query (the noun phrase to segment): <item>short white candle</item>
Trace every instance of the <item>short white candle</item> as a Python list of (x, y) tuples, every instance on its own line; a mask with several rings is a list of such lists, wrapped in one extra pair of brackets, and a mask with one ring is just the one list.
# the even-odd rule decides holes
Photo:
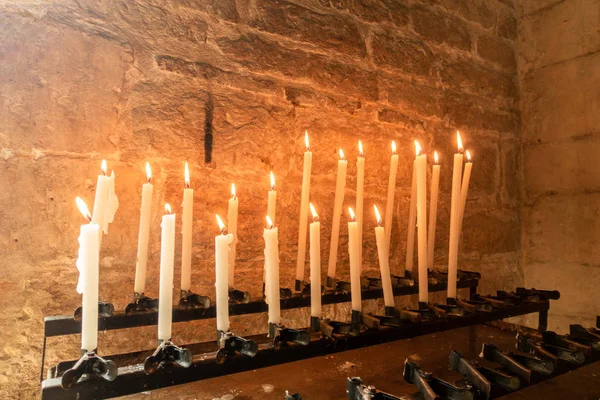
[(273, 222), (269, 216), (267, 216), (267, 226), (264, 230), (263, 236), (265, 243), (265, 250), (266, 282), (268, 282), (266, 286), (267, 291), (266, 295), (269, 300), (268, 313), (268, 323), (280, 324), (281, 320), (280, 313), (279, 271), (278, 229), (274, 227)]
[(394, 307), (395, 305), (389, 265), (389, 257), (385, 242), (385, 232), (380, 214), (376, 206), (374, 206), (374, 209), (378, 226), (375, 227), (375, 233), (380, 269), (382, 285), (384, 297), (384, 303), (386, 307)]
[(158, 326), (158, 339), (162, 341), (170, 341), (172, 336), (172, 313), (173, 291), (174, 260), (175, 248), (175, 233), (176, 215), (171, 213), (172, 211), (170, 205), (166, 203), (165, 208), (166, 214), (162, 216), (161, 232), (160, 278), (159, 295)]
[(418, 240), (418, 266), (419, 288), (419, 302), (428, 303), (428, 282), (427, 259), (428, 255), (427, 246), (427, 184), (426, 180), (427, 176), (427, 155), (423, 153), (419, 143), (415, 140), (416, 154), (415, 164), (417, 183), (417, 218)]
[(310, 203), (310, 209), (313, 217), (313, 221), (310, 225), (310, 281), (311, 303), (311, 316), (321, 318), (321, 268), (320, 245), (320, 226), (319, 217), (312, 203)]
[(79, 239), (78, 237), (79, 247), (78, 258), (76, 264), (80, 274), (77, 289), (78, 293), (83, 294), (82, 299), (82, 322), (81, 349), (87, 352), (95, 351), (97, 347), (98, 329), (98, 300), (99, 266), (99, 246), (100, 228), (97, 224), (92, 222), (92, 217), (84, 201), (77, 196), (76, 202), (79, 209), (84, 216), (91, 223), (81, 225)]
[(191, 289), (191, 273), (192, 251), (192, 234), (193, 212), (193, 204), (194, 190), (190, 186), (190, 175), (187, 161), (185, 164), (184, 177), (184, 191), (182, 207), (182, 255), (181, 278), (181, 290), (188, 291)]
[(448, 289), (447, 298), (456, 299), (457, 271), (457, 265), (459, 236), (460, 200), (463, 160), (463, 148), (460, 135), (457, 130), (457, 136), (458, 152), (454, 155), (452, 187), (450, 225), (449, 248), (448, 271)]
[(230, 246), (234, 239), (233, 234), (226, 234), (226, 226), (218, 215), (216, 215), (217, 222), (219, 226), (221, 234), (215, 237), (215, 269), (216, 277), (215, 281), (216, 293), (216, 311), (217, 315), (216, 319), (218, 331), (229, 332), (229, 301), (228, 278), (228, 257), (230, 250)]
[(302, 186), (299, 227), (298, 246), (296, 274), (296, 281), (300, 282), (303, 280), (304, 276), (306, 249), (307, 230), (310, 187), (312, 160), (312, 153), (310, 149), (309, 141), (307, 132), (305, 132), (305, 140), (306, 150), (304, 154), (304, 160)]
[[(101, 166), (102, 174), (98, 175), (95, 197), (91, 221), (99, 225), (104, 234), (108, 234), (108, 225), (113, 222), (114, 216), (119, 204), (118, 199), (115, 193), (115, 175), (113, 170), (110, 176), (107, 176), (107, 165), (106, 160), (102, 160)], [(102, 235), (100, 235), (99, 242), (102, 238)]]
[(365, 166), (365, 161), (362, 143), (359, 139), (358, 144), (358, 148), (359, 154), (357, 158), (357, 178), (356, 201), (356, 216), (358, 224), (358, 232), (359, 260), (360, 270), (362, 273), (363, 257), (363, 225), (364, 203), (364, 188)]
[(460, 214), (459, 219), (459, 231), (458, 229), (459, 237), (459, 241), (461, 236), (465, 209), (469, 186), (472, 167), (472, 157), (468, 149), (465, 153), (467, 160), (465, 164), (462, 181), (461, 188)]
[(343, 150), (339, 149), (340, 160), (338, 162), (337, 176), (334, 203), (334, 209), (332, 217), (332, 226), (329, 255), (328, 264), (328, 277), (334, 280), (337, 262), (340, 226), (340, 221), (344, 197), (344, 193), (346, 182), (347, 165), (348, 163), (344, 156)]
[(411, 190), (411, 196), (409, 208), (409, 213), (407, 225), (407, 245), (406, 252), (405, 271), (412, 272), (414, 265), (414, 243), (415, 239), (416, 217), (416, 212), (417, 184), (415, 164), (413, 161), (413, 168)]
[(348, 223), (348, 230), (349, 240), (348, 245), (350, 265), (351, 291), (351, 302), (353, 311), (362, 311), (361, 300), (361, 284), (360, 280), (361, 272), (359, 269), (359, 264), (358, 260), (359, 256), (358, 249), (358, 226), (355, 214), (351, 208), (349, 208), (350, 220)]
[(439, 160), (437, 151), (434, 151), (434, 164), (432, 167), (432, 179), (430, 193), (430, 205), (429, 220), (428, 243), (428, 268), (433, 269), (434, 263), (434, 257), (435, 241), (437, 216), (439, 185), (440, 169)]
[(385, 229), (386, 239), (386, 244), (388, 248), (388, 255), (390, 252), (390, 246), (392, 227), (393, 212), (394, 198), (396, 186), (396, 180), (398, 164), (398, 156), (396, 153), (396, 145), (393, 140), (391, 146), (392, 150), (392, 154), (390, 162), (390, 170), (389, 175), (387, 197), (385, 215), (385, 225), (388, 229)]
[(229, 234), (233, 236), (233, 241), (231, 245), (228, 257), (228, 284), (230, 288), (234, 288), (234, 275), (236, 256), (236, 248), (238, 241), (237, 223), (238, 219), (238, 198), (236, 194), (235, 186), (232, 182), (231, 189), (231, 197), (228, 203), (228, 218), (227, 216)]
[(149, 163), (146, 163), (146, 167), (147, 183), (143, 184), (142, 191), (142, 197), (140, 211), (140, 219), (138, 239), (137, 257), (135, 277), (134, 290), (135, 293), (142, 295), (145, 290), (145, 286), (147, 267), (148, 248), (150, 228), (153, 189), (151, 169)]

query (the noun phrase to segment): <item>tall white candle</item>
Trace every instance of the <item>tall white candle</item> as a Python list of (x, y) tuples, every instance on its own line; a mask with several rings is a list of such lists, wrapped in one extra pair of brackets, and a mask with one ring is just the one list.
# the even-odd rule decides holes
[(171, 340), (172, 332), (172, 313), (173, 291), (174, 260), (175, 248), (175, 233), (176, 215), (172, 213), (170, 205), (166, 203), (165, 208), (166, 213), (162, 218), (161, 229), (160, 281), (159, 293), (158, 328), (158, 339), (162, 341), (167, 341)]
[(457, 264), (459, 237), (460, 198), (463, 160), (463, 148), (460, 135), (457, 130), (458, 153), (454, 154), (452, 188), (450, 224), (449, 249), (448, 270), (448, 291), (447, 298), (456, 299)]
[(226, 226), (218, 215), (216, 215), (217, 222), (222, 234), (215, 236), (215, 269), (216, 277), (215, 281), (216, 293), (216, 311), (217, 315), (216, 320), (218, 331), (229, 332), (229, 301), (228, 278), (228, 257), (230, 250), (230, 246), (234, 239), (233, 234), (226, 234)]
[(310, 203), (310, 207), (313, 218), (313, 222), (310, 225), (310, 275), (311, 309), (311, 317), (321, 317), (321, 268), (320, 245), (320, 226), (319, 217), (312, 203)]
[(427, 176), (427, 155), (423, 153), (418, 142), (415, 140), (416, 152), (415, 166), (417, 182), (417, 218), (418, 240), (418, 265), (419, 287), (419, 302), (428, 303), (428, 282), (427, 259), (428, 255), (427, 246), (427, 188), (427, 184), (426, 180)]
[(375, 229), (375, 233), (380, 269), (382, 286), (384, 297), (384, 303), (386, 307), (394, 307), (395, 305), (390, 273), (389, 266), (389, 257), (385, 242), (385, 232), (380, 214), (376, 206), (374, 206), (374, 209), (378, 226)]
[(340, 159), (338, 163), (336, 186), (334, 202), (334, 209), (332, 219), (333, 221), (332, 226), (328, 264), (328, 277), (334, 280), (337, 261), (340, 225), (340, 221), (344, 196), (344, 192), (346, 184), (347, 164), (348, 163), (344, 156), (343, 149), (339, 150)]
[(437, 216), (439, 185), (440, 168), (438, 154), (436, 150), (434, 153), (434, 164), (432, 167), (432, 179), (430, 193), (429, 225), (428, 238), (428, 254), (427, 261), (428, 268), (432, 269), (434, 265), (434, 257), (435, 241)]
[(193, 211), (193, 204), (194, 190), (190, 186), (190, 175), (187, 161), (185, 164), (184, 179), (185, 184), (182, 207), (182, 256), (181, 279), (181, 290), (188, 291), (191, 289), (191, 272), (192, 250), (192, 233)]
[(97, 347), (98, 327), (98, 298), (99, 264), (99, 246), (100, 228), (98, 224), (92, 222), (91, 214), (83, 200), (77, 197), (76, 202), (81, 212), (90, 223), (81, 225), (80, 229), (78, 258), (76, 264), (80, 274), (77, 289), (78, 293), (83, 294), (82, 299), (82, 322), (81, 349), (87, 352), (95, 351)]
[(266, 276), (266, 286), (268, 302), (268, 323), (280, 324), (281, 320), (280, 313), (279, 271), (278, 229), (274, 227), (273, 222), (269, 216), (267, 216), (267, 228), (264, 229), (263, 237), (265, 242), (265, 248), (264, 252), (265, 256)]
[(358, 224), (358, 235), (359, 259), (360, 271), (362, 271), (363, 259), (363, 225), (364, 203), (364, 188), (365, 166), (365, 161), (362, 143), (359, 139), (358, 146), (359, 154), (357, 158), (357, 178), (356, 201), (356, 216)]
[(273, 223), (274, 225), (276, 221), (276, 204), (277, 194), (275, 182), (275, 177), (273, 173), (274, 172), (270, 172), (270, 187), (271, 189), (268, 193), (267, 214)]
[[(119, 204), (118, 199), (115, 193), (115, 175), (113, 170), (110, 176), (107, 176), (107, 165), (106, 160), (102, 160), (101, 166), (102, 174), (98, 175), (95, 198), (92, 215), (92, 222), (97, 223), (106, 235), (108, 232), (108, 225), (113, 222), (114, 216)], [(100, 235), (99, 241), (101, 241), (102, 235)]]
[(348, 230), (349, 240), (348, 245), (350, 265), (351, 291), (351, 303), (353, 311), (362, 311), (361, 300), (361, 284), (360, 280), (361, 272), (359, 269), (359, 264), (358, 257), (359, 259), (358, 246), (358, 226), (355, 214), (351, 208), (349, 208), (350, 220), (348, 223)]
[(460, 213), (459, 220), (459, 230), (458, 228), (459, 240), (462, 232), (462, 227), (465, 209), (469, 186), (472, 167), (472, 159), (469, 150), (465, 152), (467, 160), (465, 164), (462, 181), (461, 188)]
[(396, 145), (394, 141), (392, 141), (392, 154), (390, 164), (390, 170), (389, 175), (387, 197), (385, 215), (385, 225), (388, 229), (385, 229), (386, 239), (386, 244), (388, 248), (388, 255), (390, 252), (390, 246), (392, 227), (393, 227), (392, 222), (393, 212), (394, 198), (396, 186), (396, 180), (398, 164), (398, 156), (396, 153)]
[(296, 273), (296, 281), (299, 282), (303, 281), (305, 264), (306, 248), (307, 230), (310, 187), (311, 170), (312, 166), (312, 151), (311, 153), (307, 132), (305, 132), (305, 140), (306, 150), (304, 154), (304, 161), (302, 187), (299, 228), (298, 247)]
[(236, 195), (235, 185), (232, 182), (231, 189), (231, 197), (228, 204), (228, 228), (229, 232), (233, 237), (233, 241), (231, 244), (229, 253), (228, 258), (228, 281), (229, 287), (234, 288), (234, 274), (236, 255), (236, 248), (238, 240), (237, 224), (238, 218), (238, 199)]
[(411, 190), (411, 196), (409, 208), (409, 213), (407, 225), (407, 244), (406, 255), (405, 270), (411, 272), (412, 272), (414, 265), (414, 242), (415, 238), (416, 218), (416, 208), (417, 186), (415, 163), (413, 161), (413, 168)]
[(140, 219), (138, 239), (137, 257), (134, 288), (134, 292), (141, 295), (145, 290), (145, 286), (147, 266), (147, 259), (152, 206), (153, 184), (151, 183), (152, 177), (151, 171), (149, 163), (146, 164), (147, 183), (143, 184), (142, 191), (142, 197), (140, 211)]

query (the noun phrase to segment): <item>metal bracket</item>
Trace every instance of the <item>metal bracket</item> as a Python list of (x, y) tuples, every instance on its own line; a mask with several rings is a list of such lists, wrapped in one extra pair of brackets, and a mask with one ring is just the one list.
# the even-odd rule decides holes
[(196, 294), (191, 291), (180, 290), (180, 298), (178, 308), (183, 309), (194, 309), (201, 308), (205, 309), (210, 307), (211, 301), (209, 297)]
[(362, 384), (361, 378), (357, 377), (347, 378), (346, 389), (347, 396), (349, 400), (401, 400), (401, 398), (378, 390), (372, 385), (367, 386)]
[(147, 357), (144, 363), (144, 370), (147, 375), (152, 374), (163, 368), (176, 367), (188, 368), (192, 363), (192, 354), (189, 349), (178, 347), (170, 341), (159, 341), (159, 344), (157, 348), (151, 356)]
[(529, 385), (531, 381), (532, 370), (528, 368), (507, 354), (501, 351), (493, 344), (484, 343), (482, 349), (480, 356), (484, 359), (498, 364), (508, 371), (516, 375), (525, 385)]
[(360, 333), (360, 325), (353, 322), (348, 323), (348, 322), (331, 321), (327, 319), (323, 319), (316, 317), (311, 317), (310, 324), (311, 322), (311, 332), (320, 332), (324, 336), (330, 339), (334, 339), (338, 336), (358, 336)]
[(158, 299), (153, 299), (148, 297), (141, 293), (134, 292), (134, 301), (126, 306), (125, 314), (130, 315), (132, 314), (149, 312), (158, 310)]
[(94, 352), (85, 352), (73, 367), (64, 373), (61, 378), (61, 386), (65, 389), (69, 389), (79, 382), (82, 377), (90, 379), (98, 378), (108, 381), (114, 381), (118, 374), (118, 369), (116, 365), (113, 361), (103, 359)]
[(250, 302), (250, 293), (246, 292), (232, 288), (229, 288), (229, 303), (232, 304), (246, 304)]
[(280, 350), (281, 346), (286, 344), (293, 343), (301, 345), (308, 345), (311, 339), (309, 331), (304, 329), (300, 330), (286, 328), (282, 325), (277, 324), (269, 323), (269, 331), (268, 336), (273, 339), (273, 346), (276, 350)]
[(380, 330), (380, 320), (374, 316), (358, 311), (352, 310), (352, 323), (363, 325), (370, 329)]
[(217, 331), (217, 340), (219, 345), (219, 349), (216, 355), (216, 360), (218, 364), (223, 364), (227, 358), (237, 353), (252, 357), (256, 355), (258, 351), (258, 345), (252, 340), (236, 336), (230, 332)]
[(435, 400), (440, 398), (458, 400), (473, 400), (474, 396), (469, 385), (461, 386), (436, 378), (430, 373), (421, 370), (418, 365), (406, 359), (403, 372), (404, 380), (410, 384), (414, 384), (425, 400)]
[(469, 382), (482, 393), (484, 399), (488, 400), (490, 398), (491, 386), (491, 382), (471, 363), (464, 358), (461, 352), (455, 350), (451, 352), (449, 359), (449, 365), (451, 370), (456, 371), (464, 375)]
[[(114, 311), (114, 305), (110, 303), (106, 302), (99, 301), (98, 304), (98, 316), (101, 317), (110, 317), (113, 315)], [(77, 308), (76, 309), (74, 313), (74, 319), (77, 320), (81, 320), (82, 314), (82, 308), (81, 306)]]

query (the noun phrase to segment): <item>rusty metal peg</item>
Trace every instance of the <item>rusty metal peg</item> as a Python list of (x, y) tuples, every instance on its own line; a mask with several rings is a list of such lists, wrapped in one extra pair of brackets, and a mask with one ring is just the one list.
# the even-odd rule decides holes
[(118, 374), (118, 368), (114, 362), (110, 360), (106, 360), (99, 356), (94, 352), (85, 352), (73, 367), (64, 373), (61, 378), (61, 386), (66, 389), (73, 387), (85, 374), (89, 379), (98, 378), (107, 381), (114, 381)]
[(464, 358), (461, 352), (455, 350), (451, 352), (449, 359), (449, 365), (451, 370), (456, 371), (464, 375), (469, 382), (482, 394), (483, 398), (487, 400), (490, 398), (491, 386), (491, 382), (480, 372), (477, 369), (474, 365)]
[(405, 381), (414, 385), (425, 400), (433, 400), (445, 398), (456, 400), (473, 400), (474, 396), (469, 386), (459, 386), (432, 376), (432, 374), (421, 370), (418, 365), (406, 359), (403, 374)]
[(508, 371), (518, 376), (521, 382), (526, 385), (530, 385), (531, 379), (532, 371), (509, 355), (501, 351), (493, 344), (484, 343), (482, 349), (480, 356), (484, 359), (498, 364)]

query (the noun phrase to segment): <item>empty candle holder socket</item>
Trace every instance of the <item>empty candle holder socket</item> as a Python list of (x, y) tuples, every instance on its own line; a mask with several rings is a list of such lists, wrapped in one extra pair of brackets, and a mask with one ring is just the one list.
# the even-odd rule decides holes
[(137, 291), (134, 295), (134, 301), (126, 306), (125, 310), (125, 314), (130, 315), (132, 314), (149, 312), (158, 310), (158, 299), (153, 299), (146, 296), (142, 293), (137, 293)]
[(254, 357), (258, 351), (258, 345), (252, 340), (236, 336), (233, 333), (217, 330), (217, 340), (219, 347), (216, 356), (216, 360), (218, 364), (224, 363), (228, 357), (230, 357), (237, 353), (245, 355), (249, 357)]
[(109, 360), (106, 360), (99, 356), (94, 352), (84, 352), (82, 356), (73, 367), (64, 373), (61, 378), (61, 386), (66, 389), (73, 387), (84, 375), (88, 379), (101, 379), (107, 381), (114, 381), (118, 374), (118, 368), (115, 363)]
[(144, 370), (147, 375), (152, 374), (163, 368), (177, 367), (188, 368), (192, 363), (192, 354), (189, 349), (178, 347), (170, 341), (159, 341), (159, 344), (157, 348), (151, 356), (147, 357), (144, 363)]
[(309, 331), (304, 329), (298, 330), (284, 327), (283, 325), (277, 324), (269, 323), (269, 331), (268, 335), (273, 341), (273, 346), (275, 350), (279, 350), (281, 346), (286, 344), (293, 343), (301, 345), (308, 345), (311, 339)]
[(232, 304), (246, 304), (250, 302), (250, 294), (247, 292), (235, 289), (236, 288), (229, 288), (229, 303)]
[[(98, 316), (101, 317), (110, 317), (113, 315), (114, 311), (114, 305), (111, 303), (99, 301), (98, 304)], [(82, 314), (82, 307), (77, 307), (74, 313), (74, 319), (77, 320), (81, 320)]]
[(211, 301), (209, 297), (196, 294), (191, 291), (181, 290), (180, 293), (180, 298), (178, 308), (183, 309), (194, 309), (201, 308), (205, 309), (210, 307)]

